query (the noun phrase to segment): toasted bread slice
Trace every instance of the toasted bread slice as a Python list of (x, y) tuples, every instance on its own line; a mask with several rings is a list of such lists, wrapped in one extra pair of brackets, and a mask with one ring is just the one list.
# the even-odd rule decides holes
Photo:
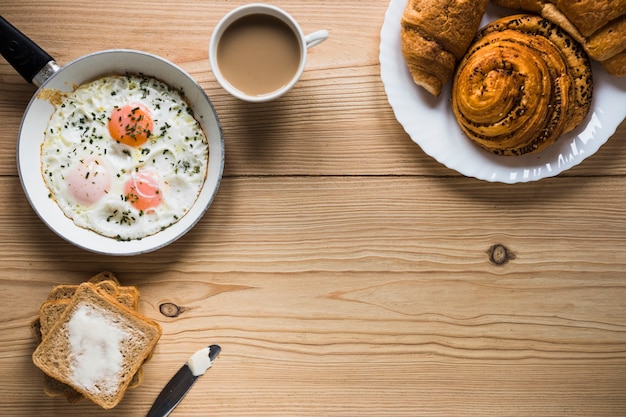
[[(40, 328), (41, 334), (45, 337), (49, 330), (59, 318), (71, 301), (71, 297), (66, 299), (59, 299), (52, 301), (46, 301), (41, 305), (39, 314), (40, 322)], [(132, 291), (128, 293), (119, 291), (115, 298), (115, 300), (119, 303), (133, 310), (137, 310), (138, 304), (138, 295)], [(110, 288), (103, 289), (100, 283), (96, 285), (99, 291), (103, 291), (110, 294)]]
[(89, 278), (88, 282), (90, 282), (96, 284), (101, 281), (112, 281), (116, 283), (118, 285), (120, 285), (120, 281), (118, 279), (112, 272), (108, 271), (103, 271)]
[(72, 387), (87, 398), (106, 409), (112, 408), (120, 402), (126, 390), (143, 363), (149, 356), (161, 335), (161, 328), (157, 323), (122, 305), (110, 295), (102, 292), (92, 283), (84, 283), (79, 285), (69, 304), (39, 345), (33, 354), (33, 361), (44, 373), (57, 380)]
[[(118, 291), (117, 287), (121, 285), (117, 277), (112, 273), (108, 271), (103, 271), (89, 278), (88, 282), (95, 284), (100, 284), (101, 288), (109, 290), (112, 294)], [(54, 287), (47, 297), (47, 301), (54, 301), (64, 299), (70, 299), (73, 295), (78, 286), (77, 284), (62, 284)]]
[(48, 295), (46, 301), (68, 300), (73, 297), (78, 285), (68, 284), (58, 285), (53, 287), (53, 288)]
[(37, 317), (32, 320), (29, 327), (34, 341), (38, 344), (41, 343), (42, 339), (41, 330), (41, 321), (38, 315)]
[(42, 304), (39, 311), (40, 325), (40, 330), (43, 339), (59, 318), (61, 317), (66, 308), (69, 304), (70, 300), (68, 299), (62, 299), (64, 300), (51, 301), (47, 301)]

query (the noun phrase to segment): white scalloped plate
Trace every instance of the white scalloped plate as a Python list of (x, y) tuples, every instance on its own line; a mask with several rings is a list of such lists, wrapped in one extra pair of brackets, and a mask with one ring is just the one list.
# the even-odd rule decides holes
[[(400, 34), (400, 19), (406, 4), (406, 0), (391, 0), (381, 30), (380, 53), (381, 78), (389, 101), (396, 118), (410, 137), (429, 155), (442, 164), (466, 176), (493, 182), (514, 183), (534, 181), (554, 176), (578, 164), (596, 152), (614, 133), (617, 127), (626, 116), (626, 77), (611, 77), (597, 64), (593, 63), (594, 96), (590, 113), (578, 128), (562, 137), (553, 145), (540, 153), (511, 157), (497, 156), (480, 148), (469, 140), (460, 130), (449, 105), (450, 93), (450, 82), (437, 99), (413, 82), (401, 53)], [(506, 14), (505, 9), (489, 5), (483, 20), (482, 25)]]

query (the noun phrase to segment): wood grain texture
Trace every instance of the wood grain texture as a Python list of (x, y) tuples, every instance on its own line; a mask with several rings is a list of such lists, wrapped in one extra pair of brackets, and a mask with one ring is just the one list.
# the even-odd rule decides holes
[[(154, 253), (131, 257), (108, 257), (84, 252), (59, 238), (40, 221), (23, 195), (15, 164), (15, 143), (21, 117), (35, 89), (23, 81), (2, 59), (0, 63), (0, 360), (0, 416), (143, 416), (165, 383), (195, 350), (215, 342), (224, 349), (216, 364), (198, 382), (171, 416), (582, 416), (617, 417), (626, 413), (626, 121), (596, 154), (558, 177), (513, 186), (468, 179), (438, 164), (411, 141), (394, 118), (380, 81), (378, 61), (379, 34), (387, 1), (276, 1), (298, 19), (306, 32), (329, 28), (331, 39), (312, 49), (304, 76), (296, 88), (280, 100), (260, 106), (240, 103), (220, 89), (209, 69), (206, 51), (212, 28), (224, 13), (241, 3), (229, 1), (133, 2), (111, 1), (105, 10), (85, 1), (6, 1), (0, 7), (1, 14), (36, 40), (62, 64), (99, 49), (118, 47), (145, 50), (168, 58), (192, 74), (210, 95), (223, 125), (226, 148), (225, 173), (217, 197), (197, 226), (177, 242)], [(128, 393), (112, 414), (84, 401), (74, 405), (44, 395), (41, 374), (30, 359), (35, 346), (28, 327), (52, 286), (62, 283), (77, 283), (102, 270), (112, 270), (124, 283), (141, 289), (140, 311), (160, 322), (164, 332), (152, 359), (144, 367), (144, 384)], [(161, 305), (169, 303), (179, 308), (174, 317), (162, 314)], [(493, 247), (505, 255), (503, 264), (494, 263)]]

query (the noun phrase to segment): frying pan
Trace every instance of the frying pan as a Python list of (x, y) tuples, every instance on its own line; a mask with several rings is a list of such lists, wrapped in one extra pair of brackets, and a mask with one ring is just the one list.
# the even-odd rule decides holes
[[(221, 180), (224, 162), (224, 145), (221, 126), (216, 112), (209, 98), (199, 84), (181, 68), (162, 58), (145, 52), (123, 49), (105, 50), (81, 57), (61, 67), (42, 49), (17, 29), (0, 16), (0, 52), (24, 79), (39, 88), (27, 106), (19, 131), (17, 146), (17, 164), (21, 183), (27, 198), (35, 212), (48, 227), (62, 238), (79, 247), (92, 252), (110, 255), (133, 255), (150, 252), (170, 244), (188, 232), (202, 217), (215, 197)], [(194, 205), (178, 222), (155, 234), (139, 240), (120, 241), (77, 226), (62, 211), (49, 194), (41, 173), (40, 164), (40, 149), (48, 122), (55, 107), (39, 93), (45, 90), (71, 92), (79, 85), (105, 76), (126, 74), (141, 74), (154, 77), (183, 92), (196, 118), (207, 135), (209, 142), (209, 156), (207, 177)]]

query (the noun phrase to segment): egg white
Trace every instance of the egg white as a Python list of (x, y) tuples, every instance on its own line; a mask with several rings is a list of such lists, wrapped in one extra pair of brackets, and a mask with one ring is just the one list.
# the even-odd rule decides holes
[[(50, 194), (67, 217), (79, 226), (118, 240), (140, 239), (153, 234), (177, 222), (194, 204), (206, 178), (209, 150), (207, 137), (180, 92), (151, 77), (129, 75), (105, 77), (83, 85), (65, 96), (57, 106), (48, 124), (41, 148), (41, 171)], [(148, 141), (137, 147), (128, 146), (113, 139), (108, 129), (109, 118), (116, 105), (122, 107), (127, 104), (140, 105), (150, 110), (153, 122), (153, 131)], [(144, 170), (158, 174), (162, 201), (159, 206), (145, 211), (136, 209), (125, 197), (124, 186), (134, 171)], [(103, 194), (96, 202), (78, 201), (68, 186), (68, 180), (82, 163), (80, 174), (84, 179), (82, 186), (89, 197)], [(101, 180), (105, 174), (111, 182), (104, 193), (95, 179)], [(89, 166), (99, 168), (90, 171)]]

